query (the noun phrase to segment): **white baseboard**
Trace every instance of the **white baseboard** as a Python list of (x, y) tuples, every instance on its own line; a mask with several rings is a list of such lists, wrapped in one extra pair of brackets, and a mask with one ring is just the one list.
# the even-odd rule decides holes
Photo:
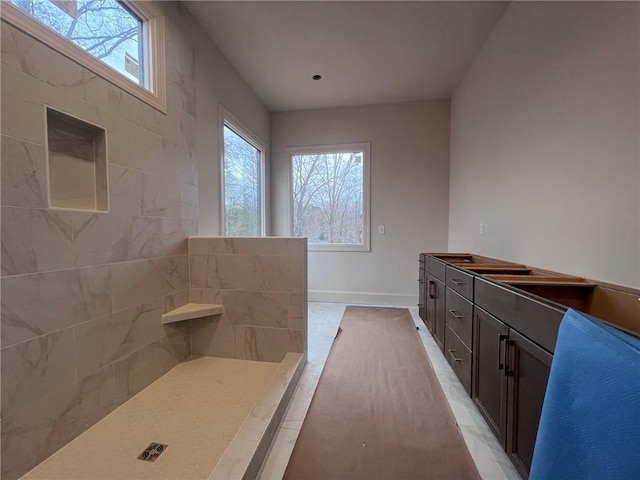
[(308, 301), (313, 302), (342, 303), (364, 305), (396, 306), (401, 307), (413, 307), (417, 305), (418, 301), (417, 295), (395, 294), (385, 293), (363, 292), (329, 291), (312, 290), (308, 290)]

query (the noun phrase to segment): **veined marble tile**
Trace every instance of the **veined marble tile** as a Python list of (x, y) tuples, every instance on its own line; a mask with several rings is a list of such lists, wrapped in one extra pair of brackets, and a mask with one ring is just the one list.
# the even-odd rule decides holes
[(191, 282), (194, 287), (218, 288), (238, 290), (288, 292), (303, 293), (305, 283), (305, 258), (301, 256), (269, 256), (247, 255), (190, 255), (191, 273)]
[(207, 480), (235, 480), (243, 478), (245, 472), (254, 453), (258, 447), (258, 441), (254, 441), (239, 439), (234, 439), (225, 452), (223, 457)]
[(74, 230), (73, 248), (75, 265), (81, 266), (120, 262), (151, 257), (153, 250), (153, 243), (157, 235), (160, 235), (162, 226), (161, 219), (140, 217), (133, 217), (99, 213), (87, 214), (74, 224)]
[(157, 258), (115, 264), (111, 265), (112, 278), (113, 300), (114, 309), (120, 310), (188, 289), (189, 272), (187, 255)]
[[(2, 134), (32, 143), (43, 145), (45, 144), (45, 135), (44, 104), (40, 102), (36, 99), (17, 94), (10, 95), (2, 95), (2, 101), (0, 107), (0, 130)], [(12, 67), (3, 65), (1, 75), (2, 91), (20, 92), (20, 89), (15, 88), (16, 82), (12, 78), (16, 76), (11, 74)], [(0, 30), (4, 31), (6, 24), (4, 21)]]
[(181, 196), (180, 183), (174, 179), (168, 179), (158, 176), (149, 174), (145, 174), (143, 178), (142, 198), (143, 202), (143, 215), (148, 216), (174, 217), (181, 218)]
[[(217, 272), (218, 268), (218, 255), (206, 255), (189, 253), (190, 275), (190, 287), (195, 288), (222, 289), (222, 283), (220, 276)], [(202, 243), (197, 243), (190, 239), (191, 245), (198, 249), (203, 249)]]
[(1, 278), (2, 312), (2, 345), (7, 346), (62, 329), (110, 313), (112, 309), (111, 276), (109, 267), (103, 266)]
[(289, 294), (288, 313), (288, 328), (302, 330), (307, 330), (307, 312), (306, 293), (293, 293)]
[(237, 359), (245, 359), (245, 350), (244, 329), (246, 327), (240, 326), (235, 326), (235, 350)]
[(194, 156), (186, 155), (180, 159), (181, 173), (181, 178), (182, 182), (189, 185), (198, 186), (198, 165), (197, 158)]
[(199, 303), (222, 304), (221, 290), (216, 289), (190, 288), (190, 301), (194, 303)]
[(16, 139), (6, 136), (1, 137), (1, 152), (0, 157), (2, 161), (1, 170), (2, 206), (13, 206), (43, 208), (47, 208), (46, 152), (44, 146)]
[(228, 358), (243, 358), (236, 351), (236, 328), (232, 325), (221, 323), (218, 317), (206, 317), (192, 320), (190, 323), (191, 347), (191, 351), (192, 355), (210, 356)]
[(166, 336), (136, 351), (124, 358), (114, 363), (115, 379), (115, 404), (120, 405), (174, 367), (190, 355), (189, 338), (189, 324), (185, 324), (166, 327), (169, 332)]
[(262, 292), (227, 290), (222, 290), (222, 304), (226, 308), (222, 318), (222, 322), (239, 325), (288, 328), (288, 316), (289, 294), (281, 292)]
[(72, 247), (72, 234), (71, 227), (57, 211), (49, 210), (2, 207), (2, 275), (12, 275), (73, 268)]
[(245, 359), (261, 361), (281, 362), (286, 352), (303, 352), (304, 340), (304, 332), (297, 330), (274, 328), (250, 327), (244, 327), (244, 353)]
[(258, 477), (259, 480), (278, 480), (283, 478), (297, 439), (299, 434), (299, 429), (280, 428), (275, 437), (272, 444), (267, 458)]
[(181, 212), (181, 218), (198, 219), (198, 210), (199, 206), (198, 197), (198, 187), (185, 183), (181, 183), (181, 203), (182, 207)]
[(315, 371), (307, 365), (299, 381), (295, 391), (294, 396), (290, 404), (285, 418), (282, 423), (282, 428), (300, 429), (309, 407), (319, 380), (321, 372)]
[(140, 128), (159, 135), (166, 135), (170, 132), (162, 128), (162, 124), (167, 122), (167, 115), (159, 112), (154, 108), (148, 105), (112, 83), (107, 82), (106, 89), (107, 109), (117, 115), (127, 119), (133, 124)]
[(190, 255), (217, 255), (219, 251), (220, 237), (190, 237), (188, 241), (188, 249)]
[(125, 168), (115, 164), (110, 163), (108, 166), (109, 174), (109, 191), (110, 213), (134, 216), (141, 216), (143, 211), (142, 200), (142, 190), (143, 174), (135, 170)]
[(45, 105), (73, 115), (93, 124), (103, 126), (103, 117), (97, 106), (87, 103), (81, 98), (44, 82), (21, 71), (5, 64), (1, 71), (3, 93), (11, 91), (11, 95), (2, 95), (2, 134), (44, 145), (45, 141)]
[(114, 407), (114, 387), (113, 366), (111, 365), (93, 374), (57, 391), (30, 405), (26, 406), (13, 415), (2, 420), (2, 479), (7, 480), (16, 479), (83, 432), (92, 425), (112, 411)]
[(153, 132), (137, 126), (131, 117), (122, 118), (106, 114), (103, 114), (109, 140), (109, 162), (127, 168), (131, 168), (148, 174), (153, 173), (158, 174), (158, 167), (155, 159), (167, 149), (168, 140)]
[(64, 386), (71, 384), (75, 381), (74, 337), (72, 328), (63, 330), (2, 349), (2, 418), (5, 418), (41, 398), (47, 394)]
[(167, 332), (161, 324), (162, 302), (158, 300), (131, 308), (74, 326), (75, 336), (76, 368), (78, 378), (82, 378), (116, 360), (165, 336)]
[(190, 293), (188, 289), (173, 294), (165, 296), (163, 300), (163, 314), (173, 310), (185, 305), (190, 302)]
[(176, 92), (180, 95), (181, 105), (181, 110), (186, 113), (195, 118), (196, 117), (195, 88), (195, 50), (184, 42), (176, 40), (189, 34), (185, 31), (169, 35), (167, 43), (167, 58), (172, 58), (167, 67), (167, 81), (174, 87), (171, 91)]
[[(302, 238), (278, 237), (263, 237), (257, 238), (235, 237), (221, 237), (219, 254), (240, 254), (263, 255), (304, 255), (306, 247), (306, 239)], [(209, 253), (207, 252), (193, 252), (196, 253)]]
[(152, 249), (153, 256), (162, 256), (185, 255), (188, 253), (188, 243), (187, 238), (191, 235), (197, 232), (198, 224), (196, 220), (173, 218), (162, 218), (158, 219), (161, 223), (161, 230), (159, 234), (154, 237)]
[(5, 23), (2, 27), (2, 62), (20, 70), (24, 73), (52, 86), (83, 99), (92, 100), (95, 105), (99, 97), (87, 95), (88, 71), (80, 65), (65, 58), (62, 54)]

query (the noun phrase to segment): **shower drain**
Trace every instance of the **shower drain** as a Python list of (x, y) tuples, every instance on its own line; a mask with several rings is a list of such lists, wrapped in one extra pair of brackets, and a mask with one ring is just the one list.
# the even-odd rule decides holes
[(151, 443), (137, 458), (137, 459), (150, 462), (154, 462), (163, 452), (169, 445), (157, 443)]

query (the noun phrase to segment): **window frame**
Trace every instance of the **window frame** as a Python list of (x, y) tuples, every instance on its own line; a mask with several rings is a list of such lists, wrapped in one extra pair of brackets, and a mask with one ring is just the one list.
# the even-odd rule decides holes
[(73, 61), (160, 111), (166, 114), (166, 86), (164, 17), (155, 14), (140, 1), (132, 0), (120, 0), (131, 12), (142, 20), (143, 62), (145, 86), (140, 85), (85, 50), (51, 28), (17, 7), (8, 1), (2, 1), (1, 16), (2, 20)]
[(260, 231), (260, 237), (266, 237), (268, 224), (266, 216), (267, 209), (266, 178), (266, 169), (268, 148), (266, 143), (260, 137), (255, 134), (225, 107), (220, 104), (219, 115), (219, 161), (220, 173), (220, 224), (219, 226), (220, 236), (227, 237), (226, 226), (225, 191), (224, 152), (224, 128), (227, 127), (260, 152), (260, 166), (261, 170), (260, 181), (260, 203), (261, 207), (260, 216), (261, 220)]
[(290, 210), (289, 215), (290, 235), (294, 236), (294, 206), (293, 195), (294, 189), (293, 168), (293, 156), (304, 155), (342, 153), (363, 152), (363, 243), (358, 244), (338, 243), (333, 244), (308, 242), (308, 251), (331, 252), (371, 252), (371, 224), (370, 173), (371, 167), (369, 142), (358, 143), (325, 145), (290, 147), (286, 148), (289, 160), (289, 200)]

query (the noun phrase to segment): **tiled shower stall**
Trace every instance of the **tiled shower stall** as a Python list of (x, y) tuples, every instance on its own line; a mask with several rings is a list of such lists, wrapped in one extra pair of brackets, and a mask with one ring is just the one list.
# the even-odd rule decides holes
[[(179, 4), (158, 2), (165, 19), (166, 41), (167, 113), (162, 113), (2, 21), (1, 118), (2, 148), (2, 351), (2, 479), (19, 477), (192, 354), (271, 361), (282, 361), (281, 351), (304, 351), (306, 320), (306, 244), (292, 240), (252, 245), (250, 240), (192, 240), (193, 252), (189, 255), (187, 238), (198, 234), (198, 181), (196, 87), (196, 22)], [(108, 175), (108, 211), (50, 208), (47, 168), (47, 109), (100, 128), (106, 135), (106, 171)], [(189, 302), (223, 303), (227, 312), (219, 317), (162, 325), (161, 314)]]

